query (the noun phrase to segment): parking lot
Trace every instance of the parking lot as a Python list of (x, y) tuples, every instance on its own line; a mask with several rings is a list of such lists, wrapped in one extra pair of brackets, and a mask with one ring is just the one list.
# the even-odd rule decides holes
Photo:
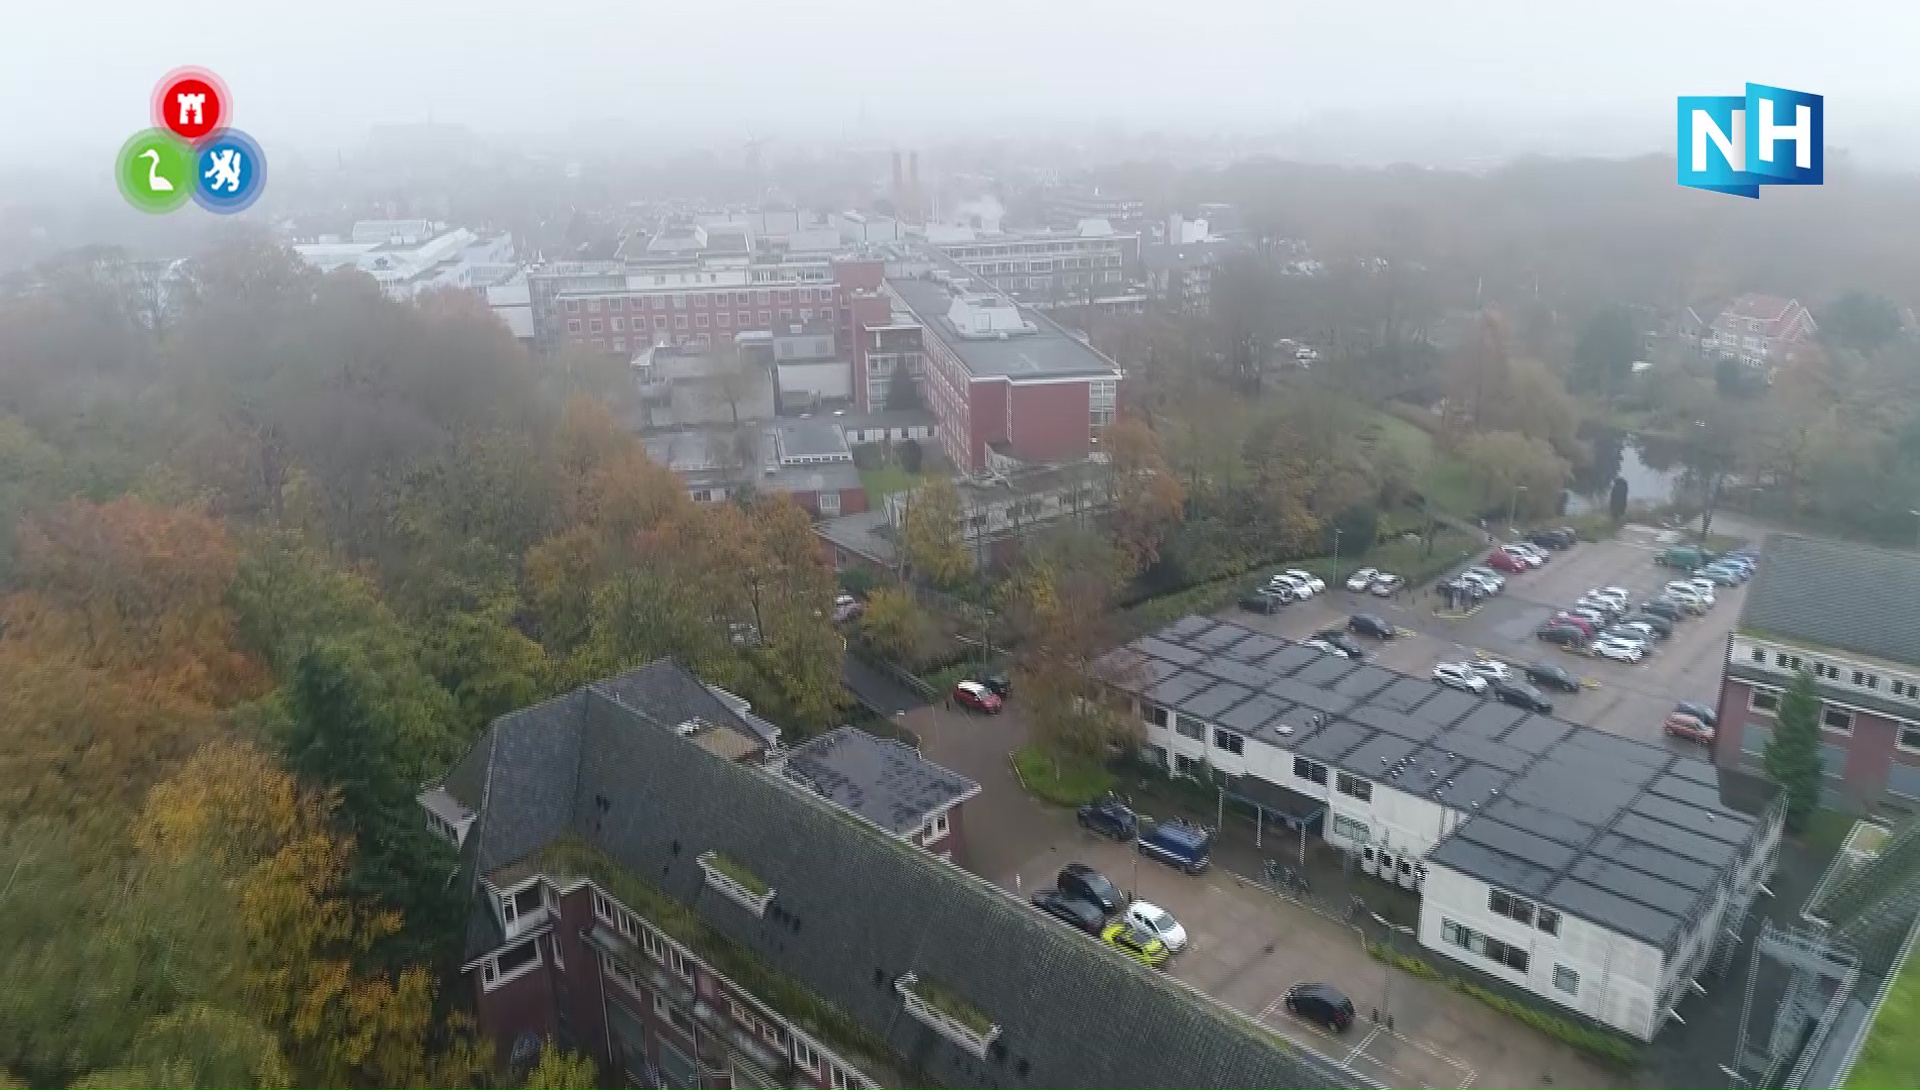
[[(1255, 1018), (1281, 1036), (1347, 1065), (1374, 1082), (1390, 1087), (1613, 1086), (1619, 1080), (1569, 1049), (1442, 985), (1420, 979), (1370, 958), (1355, 930), (1279, 897), (1217, 865), (1202, 876), (1190, 876), (1141, 857), (1126, 847), (1077, 829), (1063, 829), (1004, 882), (1030, 896), (1068, 862), (1088, 862), (1123, 887), (1171, 912), (1189, 932), (1189, 948), (1169, 961), (1167, 972), (1216, 1000)], [(1286, 989), (1302, 981), (1330, 982), (1352, 998), (1359, 1016), (1345, 1033), (1335, 1034), (1290, 1015), (1281, 1002)]]
[(1676, 623), (1671, 639), (1652, 642), (1649, 657), (1636, 665), (1562, 651), (1535, 638), (1535, 630), (1557, 609), (1566, 608), (1589, 589), (1616, 584), (1634, 592), (1636, 602), (1651, 597), (1678, 572), (1652, 562), (1663, 545), (1652, 529), (1628, 526), (1616, 540), (1582, 543), (1553, 555), (1542, 569), (1507, 575), (1507, 587), (1464, 618), (1436, 614), (1443, 600), (1430, 593), (1402, 594), (1391, 601), (1330, 586), (1328, 592), (1269, 616), (1235, 611), (1237, 622), (1295, 640), (1331, 626), (1343, 625), (1353, 612), (1373, 612), (1401, 629), (1401, 637), (1386, 643), (1364, 640), (1381, 665), (1416, 676), (1429, 677), (1433, 664), (1481, 655), (1514, 663), (1555, 662), (1592, 683), (1579, 694), (1549, 692), (1557, 717), (1684, 752), (1702, 752), (1696, 744), (1664, 735), (1662, 722), (1677, 700), (1715, 704), (1726, 640), (1738, 616), (1745, 591), (1740, 587), (1718, 588), (1716, 605), (1705, 615)]

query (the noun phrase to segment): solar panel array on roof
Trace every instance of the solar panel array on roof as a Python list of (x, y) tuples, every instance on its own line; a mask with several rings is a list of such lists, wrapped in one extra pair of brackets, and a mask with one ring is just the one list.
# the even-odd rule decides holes
[(1711, 899), (1716, 886), (1757, 837), (1756, 820), (1720, 804), (1715, 772), (1707, 763), (1653, 746), (1521, 710), (1277, 639), (1232, 621), (1189, 616), (1108, 656), (1116, 663), (1137, 655), (1150, 682), (1119, 687), (1368, 780), (1440, 802), (1468, 816), (1429, 856), (1429, 860), (1659, 946), (1670, 942)]

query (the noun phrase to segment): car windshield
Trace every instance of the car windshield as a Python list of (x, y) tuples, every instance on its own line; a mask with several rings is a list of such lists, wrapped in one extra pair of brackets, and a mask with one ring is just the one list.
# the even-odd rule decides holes
[(1164, 912), (1154, 909), (1141, 911), (1141, 918), (1148, 927), (1157, 932), (1164, 932), (1170, 930), (1174, 925), (1172, 918)]

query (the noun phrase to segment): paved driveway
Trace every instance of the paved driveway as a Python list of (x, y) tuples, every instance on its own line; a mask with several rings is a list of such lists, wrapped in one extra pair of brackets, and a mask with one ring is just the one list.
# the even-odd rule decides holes
[(1379, 665), (1415, 676), (1428, 677), (1434, 663), (1482, 654), (1516, 663), (1554, 661), (1598, 684), (1578, 694), (1549, 693), (1558, 717), (1707, 758), (1702, 747), (1664, 735), (1660, 725), (1677, 700), (1716, 704), (1726, 639), (1738, 617), (1745, 588), (1720, 588), (1715, 607), (1706, 615), (1677, 623), (1672, 639), (1654, 643), (1654, 654), (1636, 666), (1561, 652), (1533, 637), (1534, 630), (1556, 609), (1568, 607), (1588, 589), (1606, 585), (1623, 585), (1643, 601), (1679, 573), (1652, 563), (1660, 545), (1650, 532), (1630, 527), (1616, 540), (1581, 544), (1559, 553), (1542, 569), (1509, 576), (1506, 590), (1463, 619), (1435, 615), (1436, 598), (1419, 594), (1390, 601), (1336, 590), (1270, 616), (1233, 612), (1235, 621), (1295, 640), (1332, 625), (1343, 625), (1353, 612), (1375, 612), (1405, 631), (1401, 639), (1374, 646)]

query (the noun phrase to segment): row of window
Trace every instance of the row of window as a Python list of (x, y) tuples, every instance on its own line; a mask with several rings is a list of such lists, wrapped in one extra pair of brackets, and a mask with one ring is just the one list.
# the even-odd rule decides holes
[[(651, 295), (632, 299), (631, 310), (683, 310), (689, 308), (689, 297), (692, 309), (723, 308), (736, 306), (808, 303), (815, 301), (815, 291), (806, 287), (792, 290), (700, 293), (691, 295), (675, 294), (671, 296)], [(566, 313), (600, 313), (603, 308), (602, 300), (594, 299), (584, 301), (568, 298), (563, 302)], [(628, 309), (626, 297), (614, 297), (604, 301), (604, 310), (617, 312)], [(818, 302), (831, 303), (831, 288), (820, 288)]]
[(1373, 784), (1369, 781), (1343, 772), (1338, 774), (1336, 781), (1336, 788), (1340, 792), (1361, 801), (1371, 802)]
[(1561, 919), (1560, 912), (1498, 889), (1491, 889), (1489, 895), (1489, 911), (1528, 926), (1535, 927), (1550, 935), (1558, 936)]
[(1528, 971), (1530, 963), (1529, 952), (1473, 930), (1450, 920), (1443, 919), (1441, 933), (1443, 941), (1469, 951), (1479, 956), (1524, 974)]
[[(519, 944), (503, 948), (483, 962), (480, 968), (483, 990), (491, 991), (532, 970), (542, 963), (541, 944), (537, 937)], [(557, 942), (554, 948), (558, 954)]]
[[(1820, 723), (1823, 730), (1843, 735), (1851, 735), (1854, 729), (1855, 713), (1846, 709), (1823, 705), (1820, 715)], [(1771, 716), (1777, 714), (1782, 694), (1778, 690), (1755, 687), (1749, 687), (1748, 708), (1754, 712)], [(1896, 743), (1900, 749), (1920, 753), (1920, 725), (1897, 721), (1898, 733)]]
[(667, 942), (661, 934), (631, 911), (596, 890), (591, 897), (595, 918), (613, 928), (621, 935), (636, 945), (650, 958), (669, 967), (673, 973), (690, 985), (695, 981), (697, 963), (677, 947)]
[[(1829, 663), (1816, 660), (1809, 662), (1798, 655), (1755, 647), (1749, 650), (1749, 658), (1756, 664), (1767, 665), (1771, 657), (1772, 665), (1779, 669), (1797, 671), (1808, 668), (1815, 676), (1839, 683), (1843, 678), (1843, 670)], [(1879, 690), (1882, 676), (1866, 670), (1850, 668), (1844, 672), (1847, 683), (1855, 687), (1875, 691)], [(1901, 678), (1888, 678), (1888, 690), (1896, 697), (1920, 701), (1920, 682)]]
[[(720, 327), (729, 327), (734, 324), (732, 317), (725, 311), (712, 315), (713, 324)], [(607, 331), (618, 333), (626, 331), (626, 320), (618, 317), (607, 320)], [(592, 333), (603, 333), (603, 319), (585, 319), (585, 331)], [(753, 312), (741, 311), (737, 313), (738, 326), (745, 328), (753, 324)], [(567, 320), (567, 332), (575, 334), (583, 332), (583, 319), (572, 318)], [(702, 313), (693, 315), (692, 327), (704, 329), (709, 327), (709, 316)], [(673, 315), (672, 329), (689, 329), (688, 315)], [(653, 317), (652, 323), (654, 330), (663, 331), (669, 328), (667, 315)], [(632, 319), (631, 330), (637, 333), (646, 330), (646, 319), (637, 317)], [(763, 310), (759, 312), (759, 324), (764, 326), (772, 322), (771, 312)], [(804, 308), (799, 311), (800, 321), (812, 320), (813, 310)], [(781, 320), (790, 320), (795, 316), (792, 311), (783, 309), (777, 313)]]

